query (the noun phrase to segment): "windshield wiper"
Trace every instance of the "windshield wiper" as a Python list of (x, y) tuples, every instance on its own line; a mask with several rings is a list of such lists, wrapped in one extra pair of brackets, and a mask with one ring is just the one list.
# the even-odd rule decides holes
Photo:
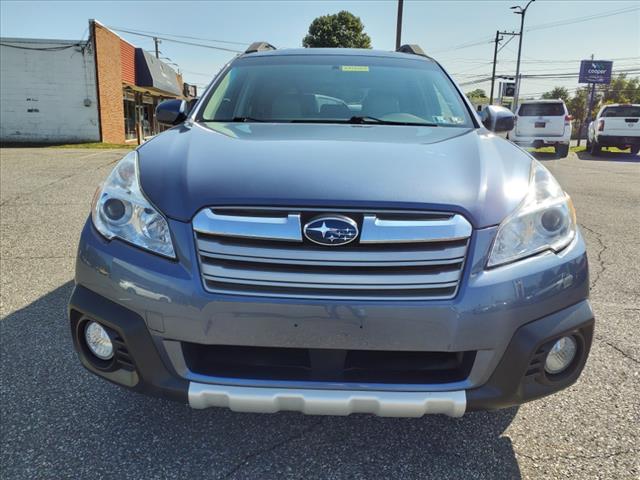
[(372, 124), (389, 125), (412, 126), (421, 126), (436, 127), (440, 125), (435, 123), (423, 122), (415, 122), (399, 121), (385, 120), (369, 116), (353, 116), (348, 119), (319, 119), (315, 118), (299, 119), (278, 119), (256, 118), (248, 116), (237, 116), (230, 119), (214, 120), (220, 122), (234, 123), (255, 122), (280, 123), (314, 123), (357, 124)]
[(235, 117), (234, 117), (230, 120), (219, 120), (217, 121), (223, 122), (227, 122), (231, 123), (232, 122), (236, 123), (251, 122), (270, 122), (270, 120), (251, 117), (249, 116), (237, 116)]
[(435, 123), (423, 122), (415, 122), (399, 121), (385, 120), (374, 117), (368, 116), (352, 116), (348, 121), (348, 123), (359, 124), (373, 123), (377, 124), (388, 125), (418, 126), (436, 127), (439, 125)]
[(311, 118), (307, 119), (293, 119), (289, 121), (292, 123), (315, 123), (338, 124), (371, 124), (388, 125), (411, 126), (420, 126), (435, 127), (440, 126), (436, 123), (422, 122), (394, 121), (390, 120), (385, 120), (369, 116), (353, 116), (348, 119), (315, 119)]

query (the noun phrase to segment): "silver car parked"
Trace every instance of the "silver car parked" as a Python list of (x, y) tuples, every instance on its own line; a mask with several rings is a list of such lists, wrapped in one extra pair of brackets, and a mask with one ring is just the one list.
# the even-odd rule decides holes
[(588, 299), (589, 288), (586, 252), (571, 200), (547, 169), (524, 151), (494, 133), (513, 129), (513, 114), (501, 107), (487, 107), (480, 118), (441, 66), (416, 46), (403, 46), (399, 52), (341, 49), (276, 50), (260, 42), (232, 61), (217, 76), (192, 111), (179, 99), (158, 105), (157, 120), (176, 125), (122, 158), (97, 192), (78, 249), (75, 289), (69, 303), (69, 322), (81, 364), (100, 377), (133, 390), (189, 403), (193, 408), (224, 407), (247, 412), (298, 411), (311, 414), (343, 415), (357, 413), (411, 417), (434, 413), (461, 417), (466, 411), (508, 407), (557, 392), (575, 382), (587, 360), (595, 321)]

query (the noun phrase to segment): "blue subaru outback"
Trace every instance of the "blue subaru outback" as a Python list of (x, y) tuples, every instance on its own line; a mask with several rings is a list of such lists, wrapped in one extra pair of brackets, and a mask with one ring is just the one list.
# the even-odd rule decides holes
[(556, 392), (574, 383), (583, 369), (592, 341), (594, 318), (590, 308), (587, 257), (571, 200), (546, 168), (524, 151), (495, 134), (513, 129), (513, 114), (500, 107), (487, 107), (480, 117), (441, 66), (415, 46), (404, 46), (397, 52), (342, 49), (277, 49), (259, 42), (225, 66), (191, 110), (183, 100), (170, 100), (157, 106), (158, 121), (175, 126), (124, 157), (97, 191), (81, 237), (76, 266), (76, 285), (68, 307), (71, 332), (82, 365), (100, 377), (136, 391), (189, 403), (193, 408), (224, 407), (247, 412), (299, 411), (310, 414), (344, 415), (354, 413), (412, 417), (435, 413), (459, 417), (469, 410), (506, 408)]

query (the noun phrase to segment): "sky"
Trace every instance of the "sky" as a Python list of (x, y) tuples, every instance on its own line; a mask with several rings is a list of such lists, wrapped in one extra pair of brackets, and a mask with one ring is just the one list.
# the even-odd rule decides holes
[[(241, 51), (252, 41), (267, 41), (279, 48), (300, 47), (311, 21), (318, 16), (347, 10), (360, 17), (375, 49), (392, 50), (395, 45), (397, 0), (359, 1), (221, 1), (217, 2), (161, 1), (19, 1), (1, 0), (0, 5), (0, 36), (7, 37), (87, 39), (88, 19), (93, 18), (109, 27), (127, 30), (154, 32), (163, 36), (177, 35), (195, 37), (200, 39), (175, 38), (187, 42), (201, 43)], [(581, 1), (537, 0), (527, 11), (523, 39), (522, 74), (553, 74), (579, 71), (579, 59), (588, 59), (592, 54), (599, 60), (614, 59), (614, 71), (633, 68), (640, 71), (640, 1)], [(490, 76), (493, 56), (493, 39), (497, 30), (519, 31), (520, 17), (508, 8), (514, 5), (526, 5), (525, 1), (466, 1), (404, 0), (402, 43), (416, 43), (442, 64), (458, 83), (463, 84)], [(234, 57), (237, 53), (164, 41), (160, 46), (161, 55), (178, 65), (187, 82), (196, 84), (202, 89), (222, 66)], [(525, 78), (522, 82), (521, 95), (536, 97), (557, 85), (567, 87), (571, 92), (578, 87), (577, 79)], [(497, 74), (515, 75), (518, 37), (501, 49), (498, 58)], [(124, 38), (139, 47), (152, 51), (154, 44), (151, 38), (118, 32)], [(489, 92), (490, 82), (461, 86), (465, 92), (481, 87)]]

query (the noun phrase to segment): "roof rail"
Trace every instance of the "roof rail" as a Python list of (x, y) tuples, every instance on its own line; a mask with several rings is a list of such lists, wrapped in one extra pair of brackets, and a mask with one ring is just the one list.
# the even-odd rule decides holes
[(276, 47), (266, 42), (254, 42), (245, 50), (244, 54), (263, 51), (276, 50)]
[(426, 53), (423, 50), (419, 45), (415, 44), (407, 44), (400, 46), (397, 50), (397, 52), (399, 52), (417, 55), (427, 57)]

